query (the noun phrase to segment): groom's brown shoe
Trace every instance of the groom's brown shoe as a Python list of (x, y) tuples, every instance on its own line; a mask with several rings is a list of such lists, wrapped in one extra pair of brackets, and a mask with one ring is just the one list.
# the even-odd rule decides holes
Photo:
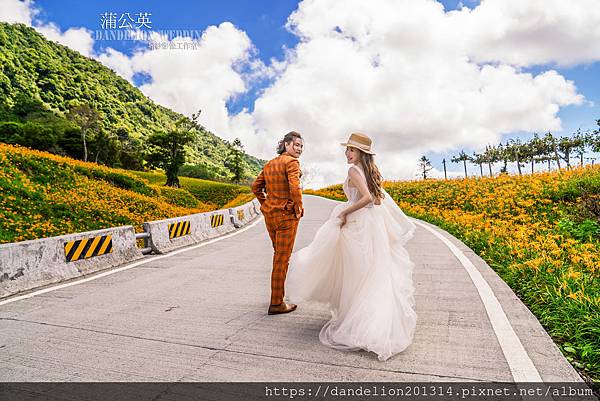
[(270, 305), (269, 309), (268, 310), (268, 314), (271, 315), (287, 313), (294, 311), (297, 307), (297, 305), (293, 304), (287, 304), (284, 302), (278, 305)]

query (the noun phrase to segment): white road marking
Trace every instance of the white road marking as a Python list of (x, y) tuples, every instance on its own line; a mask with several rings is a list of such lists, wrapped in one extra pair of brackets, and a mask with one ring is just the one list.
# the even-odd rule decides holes
[(466, 270), (473, 282), (481, 298), (495, 333), (510, 369), (515, 382), (541, 382), (543, 381), (537, 369), (528, 355), (525, 349), (510, 323), (499, 302), (489, 285), (478, 270), (463, 252), (439, 232), (415, 219), (410, 219), (414, 222), (429, 231), (442, 241), (451, 251), (461, 263)]
[(141, 265), (172, 256), (208, 245), (231, 237), (239, 234), (253, 227), (264, 219), (263, 218), (262, 214), (258, 219), (247, 226), (234, 232), (225, 235), (220, 237), (185, 248), (173, 251), (163, 255), (159, 255), (135, 262), (131, 264), (105, 272), (94, 275), (94, 276), (46, 288), (19, 296), (0, 301), (0, 306), (46, 293), (95, 280), (103, 277), (130, 269)]

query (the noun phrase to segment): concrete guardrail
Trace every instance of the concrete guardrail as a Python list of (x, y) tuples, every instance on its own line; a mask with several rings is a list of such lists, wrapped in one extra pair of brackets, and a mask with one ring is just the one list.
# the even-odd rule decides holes
[(108, 268), (118, 266), (136, 259), (144, 257), (136, 245), (135, 232), (133, 226), (124, 226), (112, 228), (7, 244), (0, 244), (0, 298), (41, 286), (70, 279)]
[[(0, 298), (46, 285), (59, 282), (123, 264), (140, 258), (151, 251), (157, 253), (165, 253), (177, 248), (195, 244), (233, 231), (254, 219), (260, 212), (260, 208), (256, 209), (257, 199), (239, 207), (143, 223), (144, 233), (136, 234), (132, 225), (94, 231), (0, 245)], [(138, 249), (136, 238), (144, 238), (144, 249)]]
[(258, 214), (256, 211), (255, 206), (253, 202), (249, 202), (241, 206), (229, 209), (230, 214), (232, 218), (233, 223), (236, 228), (242, 227), (250, 221), (254, 219), (254, 217)]
[[(165, 253), (178, 248), (191, 245), (228, 233), (244, 225), (257, 216), (256, 210), (252, 211), (253, 202), (249, 202), (239, 207), (230, 209), (223, 209), (215, 211), (143, 223), (144, 230), (150, 234), (149, 245), (155, 253)], [(243, 218), (240, 220), (242, 213), (238, 214), (238, 210), (243, 210)]]

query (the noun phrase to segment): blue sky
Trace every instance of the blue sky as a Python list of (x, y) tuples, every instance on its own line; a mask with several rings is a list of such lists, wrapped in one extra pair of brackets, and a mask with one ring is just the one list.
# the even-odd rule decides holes
[[(64, 0), (37, 0), (36, 4), (41, 8), (42, 12), (38, 17), (45, 22), (51, 21), (57, 24), (64, 30), (70, 27), (85, 27), (91, 30), (100, 29), (100, 14), (105, 12), (126, 13), (147, 12), (152, 14), (151, 18), (153, 29), (204, 29), (210, 25), (218, 25), (227, 20), (247, 33), (258, 51), (257, 56), (267, 64), (271, 58), (283, 58), (283, 47), (293, 48), (298, 42), (298, 38), (286, 30), (285, 26), (288, 16), (297, 8), (298, 0), (265, 0), (247, 1), (243, 0), (203, 1), (176, 0), (164, 1), (160, 0), (94, 1)], [(559, 115), (563, 121), (564, 134), (580, 129), (594, 128), (596, 119), (600, 118), (600, 63), (596, 62), (590, 65), (562, 68), (552, 66), (568, 79), (573, 80), (581, 93), (590, 101), (594, 103), (596, 107), (582, 106), (567, 106), (560, 111)], [(252, 110), (254, 97), (261, 86), (227, 104), (231, 113), (237, 113), (243, 106)], [(133, 41), (96, 41), (95, 50), (99, 52), (108, 46), (128, 54), (133, 50)], [(441, 0), (446, 10), (456, 9), (462, 3), (472, 8), (478, 3), (473, 0)], [(533, 74), (548, 69), (548, 65), (525, 69)]]
[[(206, 1), (173, 0), (169, 1), (155, 0), (151, 1), (137, 0), (118, 1), (114, 0), (101, 1), (55, 0), (37, 0), (36, 4), (43, 11), (37, 16), (42, 22), (52, 21), (65, 30), (71, 27), (85, 27), (93, 31), (100, 28), (100, 15), (107, 12), (114, 12), (118, 15), (129, 12), (132, 16), (137, 12), (151, 13), (152, 28), (156, 30), (181, 29), (198, 29), (203, 30), (208, 26), (228, 21), (247, 33), (257, 50), (257, 57), (267, 64), (273, 58), (282, 59), (284, 47), (293, 48), (298, 42), (298, 38), (285, 28), (288, 17), (298, 6), (298, 0), (268, 0), (246, 1), (242, 0)], [(227, 106), (231, 113), (236, 113), (245, 107), (252, 111), (256, 94), (268, 83), (264, 83), (249, 92), (228, 102)], [(99, 53), (108, 46), (130, 55), (134, 49), (134, 41), (95, 41), (94, 50)], [(461, 2), (457, 0), (442, 0), (445, 10), (456, 9)], [(146, 81), (144, 76), (136, 76), (136, 85)], [(473, 6), (474, 0), (467, 0), (465, 4)]]
[[(298, 44), (298, 38), (286, 30), (285, 25), (289, 15), (298, 7), (298, 1), (282, 0), (230, 1), (140, 0), (114, 1), (35, 0), (36, 7), (42, 11), (36, 18), (43, 23), (52, 22), (58, 25), (63, 31), (71, 27), (84, 27), (93, 31), (100, 28), (100, 14), (107, 12), (130, 13), (146, 12), (151, 13), (152, 29), (157, 30), (182, 29), (193, 29), (202, 31), (211, 25), (218, 25), (225, 21), (231, 22), (240, 30), (246, 33), (257, 50), (256, 56), (268, 66), (272, 58), (283, 59), (284, 47), (293, 48)], [(562, 121), (563, 130), (555, 133), (559, 135), (568, 135), (580, 128), (584, 131), (596, 128), (596, 121), (600, 116), (600, 61), (586, 65), (579, 65), (572, 67), (560, 67), (553, 65), (539, 65), (521, 70), (535, 75), (554, 68), (565, 78), (574, 82), (579, 94), (585, 96), (586, 104), (562, 106), (558, 114)], [(245, 108), (253, 112), (255, 100), (261, 90), (273, 83), (268, 81), (257, 82), (248, 92), (233, 98), (226, 99), (226, 105), (231, 116)], [(111, 47), (128, 55), (132, 54), (134, 41), (95, 41), (94, 51), (99, 54), (107, 47)], [(477, 0), (442, 0), (445, 10), (451, 10), (460, 7), (462, 3), (471, 8), (478, 6)], [(443, 157), (449, 158), (449, 153), (443, 154), (426, 153), (436, 168), (441, 169), (441, 161)], [(503, 136), (503, 140), (513, 137), (530, 138), (533, 132), (513, 132)], [(139, 85), (148, 81), (146, 76), (138, 74), (134, 76), (134, 84)], [(460, 170), (461, 166), (449, 164), (452, 170)], [(472, 149), (466, 146), (465, 151), (472, 154)], [(457, 146), (456, 153), (461, 149)]]
[[(202, 30), (211, 25), (217, 26), (225, 21), (231, 22), (240, 29), (246, 32), (257, 50), (256, 56), (266, 64), (273, 58), (282, 59), (284, 47), (293, 48), (298, 41), (297, 37), (289, 32), (285, 27), (288, 16), (297, 8), (298, 0), (268, 0), (246, 1), (242, 0), (210, 1), (198, 1), (180, 0), (162, 1), (158, 0), (150, 1), (134, 0), (120, 1), (110, 0), (106, 1), (48, 0), (39, 0), (35, 2), (43, 12), (37, 17), (44, 22), (52, 21), (57, 24), (64, 30), (71, 27), (85, 27), (93, 31), (100, 28), (100, 15), (107, 12), (113, 12), (119, 15), (129, 12), (133, 18), (134, 13), (151, 13), (152, 29), (157, 30)], [(266, 83), (252, 88), (249, 92), (226, 103), (231, 113), (236, 113), (245, 107), (252, 111), (256, 94), (264, 87)], [(134, 49), (134, 41), (96, 41), (94, 48), (98, 53), (108, 46), (130, 55)], [(146, 77), (137, 74), (134, 81), (138, 85), (146, 81)]]
[[(56, 22), (63, 29), (82, 26), (91, 30), (100, 29), (100, 13), (113, 12), (119, 14), (128, 12), (132, 13), (145, 12), (151, 13), (152, 28), (157, 30), (180, 29), (195, 29), (204, 30), (207, 26), (220, 24), (225, 21), (229, 21), (242, 30), (246, 32), (259, 51), (258, 56), (267, 63), (271, 57), (281, 57), (283, 46), (293, 47), (298, 39), (286, 30), (284, 26), (288, 16), (297, 8), (298, 1), (292, 0), (258, 0), (254, 1), (234, 0), (217, 1), (161, 0), (148, 1), (136, 0), (119, 1), (111, 0), (104, 1), (50, 0), (39, 0), (35, 2), (44, 11), (39, 17), (44, 20)], [(111, 41), (111, 42), (97, 41), (96, 46), (97, 52), (107, 45), (124, 52), (130, 52), (132, 43)]]

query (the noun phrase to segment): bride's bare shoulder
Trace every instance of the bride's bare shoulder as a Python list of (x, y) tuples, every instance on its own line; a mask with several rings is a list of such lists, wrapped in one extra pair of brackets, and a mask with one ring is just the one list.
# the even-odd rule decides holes
[[(359, 170), (359, 167), (355, 165), (351, 165), (348, 170), (348, 175), (347, 177), (348, 181), (348, 185), (351, 187), (357, 188), (358, 187), (356, 184), (358, 181), (363, 179), (363, 177), (360, 171), (356, 171)], [(353, 181), (353, 177), (354, 179), (354, 184)]]
[(360, 176), (361, 174), (361, 169), (357, 166), (353, 164), (349, 167), (348, 171), (348, 175), (353, 175)]

